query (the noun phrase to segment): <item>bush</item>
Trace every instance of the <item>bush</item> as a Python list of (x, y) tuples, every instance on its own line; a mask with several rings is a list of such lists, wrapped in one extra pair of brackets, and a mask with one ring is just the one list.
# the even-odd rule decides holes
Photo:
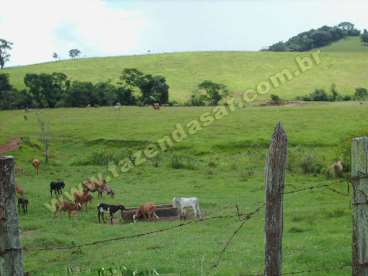
[(171, 167), (174, 169), (182, 169), (195, 170), (196, 168), (194, 160), (190, 158), (186, 157), (182, 157), (175, 155), (171, 158)]
[(309, 153), (303, 157), (300, 164), (300, 168), (301, 168), (303, 173), (306, 174), (312, 174), (317, 175), (315, 174), (320, 174), (323, 172), (324, 168), (323, 164), (318, 160), (317, 159), (314, 154)]
[(271, 103), (275, 105), (279, 105), (283, 103), (283, 100), (277, 95), (271, 94)]
[(368, 90), (365, 88), (356, 88), (355, 90), (354, 99), (357, 100), (367, 100), (368, 98)]

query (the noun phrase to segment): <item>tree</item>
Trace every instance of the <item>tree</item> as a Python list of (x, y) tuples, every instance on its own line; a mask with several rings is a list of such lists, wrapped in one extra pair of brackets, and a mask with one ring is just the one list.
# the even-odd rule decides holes
[(58, 55), (55, 51), (52, 56), (56, 61), (58, 59)]
[(71, 58), (75, 58), (79, 56), (81, 53), (82, 52), (78, 49), (72, 49), (70, 50), (69, 51), (69, 55)]
[(134, 68), (128, 68), (124, 69), (120, 77), (118, 78), (121, 80), (120, 84), (125, 84), (132, 88), (135, 87), (140, 87), (142, 84), (144, 76), (144, 73)]
[(0, 39), (0, 68), (3, 69), (5, 65), (6, 62), (9, 61), (10, 55), (8, 51), (12, 49), (12, 45), (14, 44), (4, 39)]
[(368, 30), (367, 32), (366, 28), (361, 36), (361, 39), (363, 43), (367, 43), (368, 45)]
[(354, 24), (353, 24), (349, 22), (342, 22), (337, 26), (341, 29), (348, 32), (354, 29)]
[(359, 100), (363, 100), (368, 99), (368, 90), (365, 88), (356, 88), (354, 96), (354, 99)]
[(199, 93), (203, 96), (208, 105), (217, 105), (221, 99), (222, 99), (228, 95), (228, 91), (227, 87), (223, 84), (216, 83), (208, 80), (204, 80), (206, 81), (201, 82), (198, 86)]
[(40, 74), (26, 74), (24, 78), (24, 82), (30, 93), (33, 97), (38, 107), (47, 107), (54, 108), (58, 102), (62, 99), (70, 84), (70, 82), (65, 74), (55, 72), (51, 74), (42, 73)]
[(151, 104), (155, 102), (159, 102), (160, 104), (164, 104), (168, 103), (169, 93), (169, 86), (167, 85), (165, 77), (157, 75), (157, 76), (145, 74), (138, 70), (133, 68), (125, 68), (120, 76), (121, 84), (125, 85), (129, 88), (138, 88), (141, 93), (140, 100), (145, 104)]

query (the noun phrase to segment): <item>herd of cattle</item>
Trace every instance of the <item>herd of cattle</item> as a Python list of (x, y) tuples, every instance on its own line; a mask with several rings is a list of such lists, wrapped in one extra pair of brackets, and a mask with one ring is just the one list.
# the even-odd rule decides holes
[[(84, 205), (86, 211), (88, 208), (88, 204), (92, 202), (93, 198), (92, 193), (97, 192), (98, 198), (102, 198), (104, 192), (111, 197), (114, 197), (115, 193), (105, 180), (87, 180), (82, 183), (82, 190), (73, 192), (74, 201), (65, 200), (61, 197), (56, 201), (54, 215), (55, 217), (64, 212), (68, 213), (69, 218), (74, 213), (82, 210)], [(199, 205), (199, 200), (195, 197), (186, 198), (180, 197), (175, 197), (172, 201), (172, 207), (177, 209), (180, 218), (186, 217), (186, 208), (192, 208), (196, 218), (202, 218), (202, 214)], [(156, 214), (157, 207), (156, 203), (148, 202), (140, 205), (134, 212), (132, 217), (134, 224), (138, 219), (151, 221), (160, 217)], [(104, 203), (100, 203), (97, 207), (97, 212), (98, 222), (101, 223), (101, 219), (105, 224), (105, 213), (109, 214), (110, 222), (112, 225), (114, 214), (120, 211), (122, 219), (124, 212), (128, 210), (124, 205), (115, 205)], [(22, 210), (24, 214), (28, 214), (28, 207), (29, 201), (22, 187), (17, 184), (16, 187), (16, 192), (18, 200), (18, 210)], [(59, 180), (50, 182), (50, 197), (62, 195), (65, 185), (64, 181)]]

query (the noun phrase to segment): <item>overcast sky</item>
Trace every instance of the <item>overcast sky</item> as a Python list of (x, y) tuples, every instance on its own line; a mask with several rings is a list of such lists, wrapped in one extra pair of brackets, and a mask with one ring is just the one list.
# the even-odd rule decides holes
[(14, 43), (10, 65), (19, 65), (51, 61), (53, 52), (57, 52), (61, 58), (67, 58), (67, 51), (72, 48), (80, 48), (83, 57), (139, 54), (182, 51), (245, 50), (250, 51), (257, 50), (281, 40), (286, 40), (297, 33), (324, 25), (335, 25), (342, 21), (352, 21), (359, 29), (368, 28), (368, 0), (333, 1), (325, 0), (215, 0), (167, 0), (125, 1), (79, 0), (0, 0), (0, 38), (4, 38)]

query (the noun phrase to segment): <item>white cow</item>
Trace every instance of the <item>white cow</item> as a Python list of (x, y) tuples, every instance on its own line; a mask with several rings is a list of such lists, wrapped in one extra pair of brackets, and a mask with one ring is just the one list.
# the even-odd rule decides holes
[(202, 218), (201, 211), (199, 207), (199, 201), (197, 197), (186, 198), (182, 197), (174, 197), (172, 202), (173, 206), (174, 207), (178, 209), (180, 213), (180, 217), (183, 217), (185, 214), (185, 208), (190, 207), (192, 208), (194, 212), (194, 216), (198, 218)]

